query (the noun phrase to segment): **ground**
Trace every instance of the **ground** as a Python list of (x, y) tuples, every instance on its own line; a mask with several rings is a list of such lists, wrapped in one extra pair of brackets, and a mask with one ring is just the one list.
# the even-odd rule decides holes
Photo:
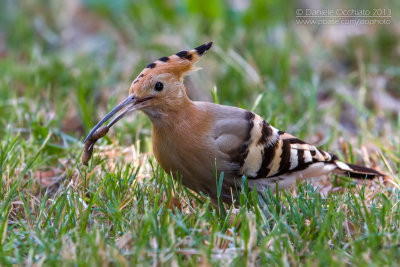
[[(397, 265), (400, 261), (400, 185), (399, 181), (400, 149), (400, 43), (399, 4), (395, 1), (343, 1), (329, 7), (329, 2), (311, 1), (291, 2), (238, 0), (225, 2), (211, 1), (96, 1), (92, 0), (50, 1), (4, 1), (0, 13), (0, 265), (57, 265), (61, 262), (66, 265), (228, 265), (352, 265)], [(213, 49), (198, 62), (202, 69), (189, 75), (185, 81), (190, 98), (238, 106), (254, 111), (275, 126), (336, 154), (344, 161), (370, 166), (388, 174), (385, 178), (368, 181), (355, 181), (343, 177), (329, 176), (302, 183), (292, 190), (261, 194), (243, 189), (239, 209), (228, 206), (214, 207), (207, 197), (188, 190), (160, 169), (151, 152), (151, 123), (143, 114), (122, 121), (95, 147), (95, 155), (87, 168), (80, 163), (84, 137), (100, 118), (127, 95), (130, 83), (145, 66), (157, 58), (195, 47), (214, 40)], [(326, 25), (303, 25), (296, 18), (297, 10), (326, 8), (337, 9), (390, 10), (390, 24)]]

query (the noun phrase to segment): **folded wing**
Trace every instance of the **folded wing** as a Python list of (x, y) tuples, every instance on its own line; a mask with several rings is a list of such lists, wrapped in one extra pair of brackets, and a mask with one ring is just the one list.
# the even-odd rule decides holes
[[(217, 128), (217, 143), (222, 151), (228, 154), (232, 162), (239, 166), (237, 172), (237, 176), (247, 175), (248, 179), (254, 179), (291, 176), (298, 176), (303, 178), (314, 177), (332, 172), (354, 178), (373, 178), (377, 176), (382, 176), (381, 172), (365, 167), (346, 163), (339, 161), (338, 157), (332, 154), (319, 149), (318, 148), (299, 139), (294, 136), (274, 128), (258, 115), (248, 111), (237, 109), (238, 113), (233, 116), (226, 114), (220, 118), (219, 124), (222, 127)], [(226, 124), (235, 126), (228, 127), (224, 127)], [(231, 122), (237, 120), (237, 124)]]

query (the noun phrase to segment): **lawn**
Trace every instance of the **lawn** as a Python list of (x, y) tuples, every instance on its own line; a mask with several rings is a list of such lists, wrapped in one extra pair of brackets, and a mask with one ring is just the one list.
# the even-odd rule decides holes
[[(269, 265), (398, 266), (400, 260), (400, 1), (319, 1), (283, 2), (275, 0), (195, 1), (156, 1), (100, 0), (40, 1), (4, 0), (0, 11), (0, 265), (56, 266), (61, 265), (148, 265), (217, 266)], [(213, 40), (215, 45), (198, 63), (202, 69), (187, 76), (185, 82), (190, 98), (246, 108), (259, 114), (271, 124), (335, 154), (342, 160), (375, 168), (387, 174), (385, 178), (372, 181), (358, 181), (332, 175), (300, 183), (293, 190), (259, 193), (244, 189), (240, 196), (240, 207), (214, 207), (206, 196), (189, 190), (162, 170), (151, 153), (151, 122), (141, 113), (119, 122), (96, 146), (94, 156), (87, 167), (80, 163), (84, 138), (93, 126), (113, 107), (127, 96), (130, 83), (147, 64), (158, 58), (193, 48)], [(337, 9), (386, 10), (388, 24), (328, 25), (301, 25), (296, 16), (298, 10)]]

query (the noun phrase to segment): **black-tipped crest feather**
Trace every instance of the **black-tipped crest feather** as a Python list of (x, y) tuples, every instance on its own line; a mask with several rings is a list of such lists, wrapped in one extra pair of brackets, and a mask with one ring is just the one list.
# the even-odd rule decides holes
[(195, 48), (196, 52), (200, 55), (202, 55), (206, 53), (212, 46), (213, 42), (208, 42), (210, 43), (204, 44)]

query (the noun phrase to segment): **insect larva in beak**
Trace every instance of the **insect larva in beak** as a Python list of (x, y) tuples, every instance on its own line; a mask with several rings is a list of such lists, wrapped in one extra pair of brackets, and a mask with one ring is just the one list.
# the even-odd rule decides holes
[(93, 151), (94, 144), (95, 144), (97, 140), (105, 136), (108, 132), (110, 128), (109, 126), (103, 126), (96, 130), (95, 132), (86, 142), (84, 148), (84, 152), (83, 152), (81, 160), (83, 164), (87, 166), (90, 159), (92, 155)]

